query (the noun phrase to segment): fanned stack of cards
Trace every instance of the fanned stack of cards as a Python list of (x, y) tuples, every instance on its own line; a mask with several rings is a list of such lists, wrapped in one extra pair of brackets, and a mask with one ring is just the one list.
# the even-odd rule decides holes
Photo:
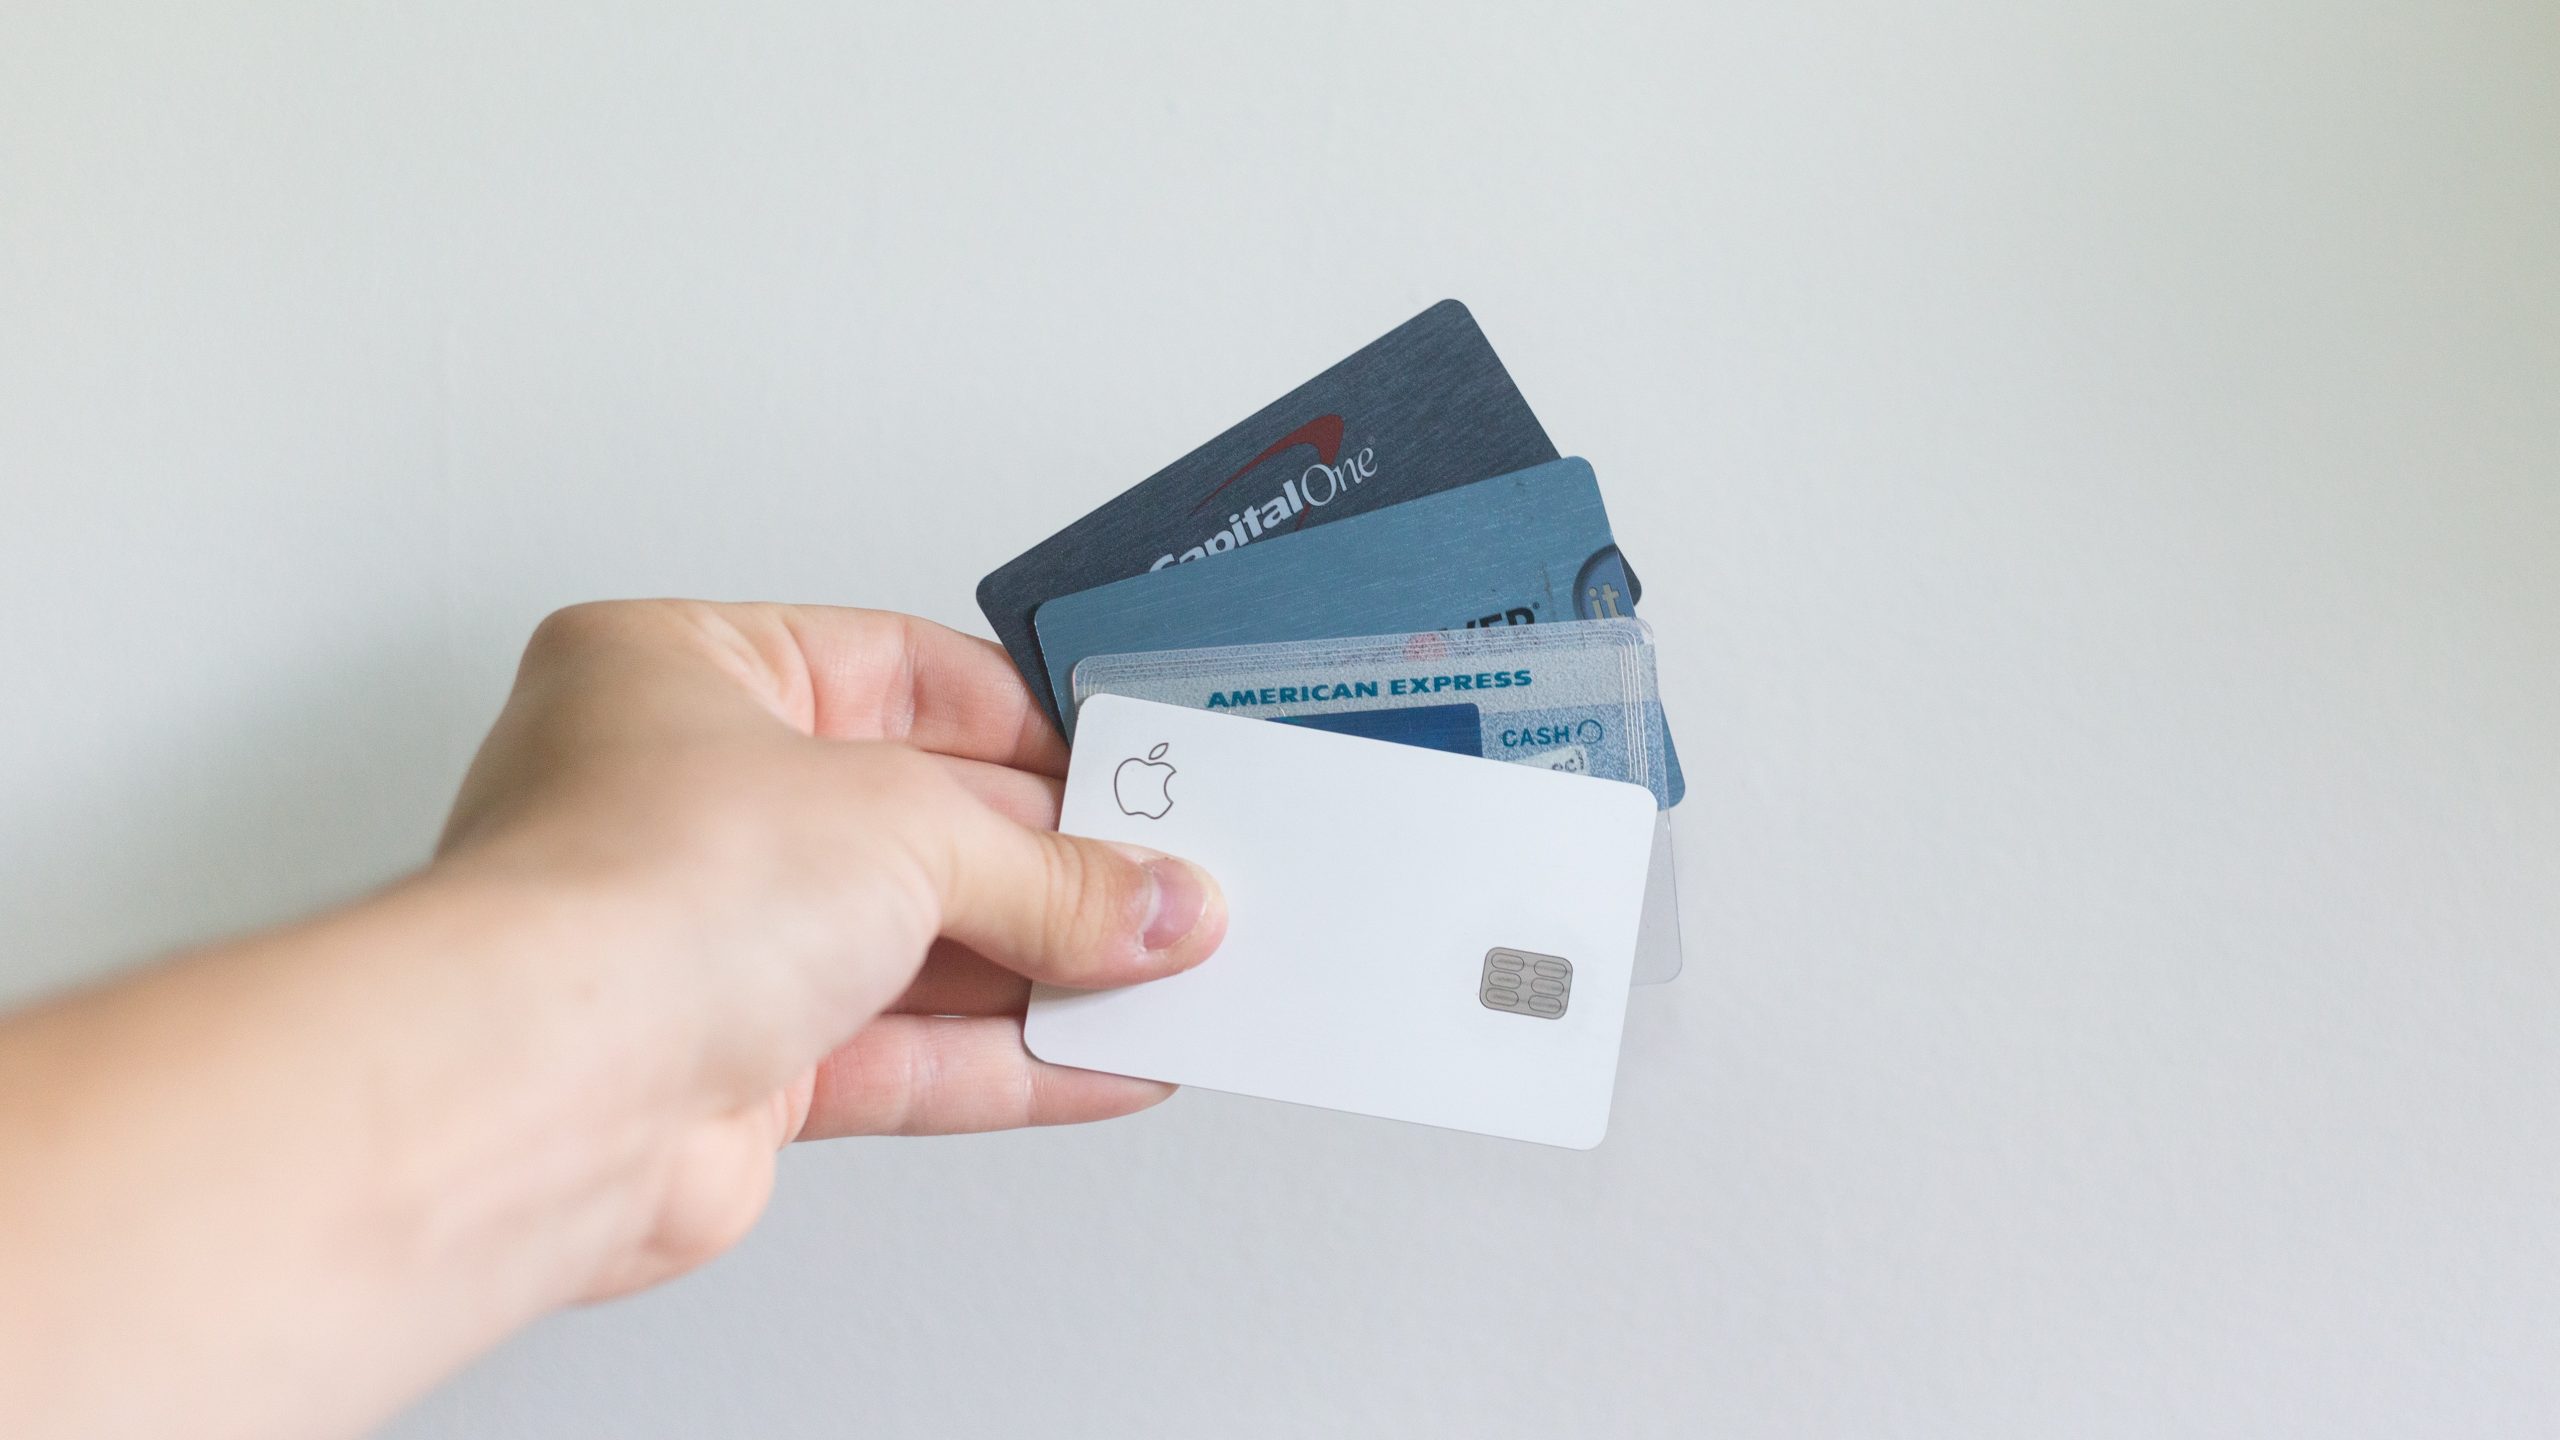
[[(1072, 740), (1089, 701), (1116, 696), (1644, 787), (1657, 810), (1630, 960), (1585, 955), (1571, 994), (1592, 994), (1595, 960), (1624, 982), (1662, 982), (1679, 973), (1681, 949), (1669, 813), (1685, 789), (1659, 696), (1650, 630), (1632, 614), (1642, 589), (1619, 553), (1591, 466), (1558, 454), (1463, 305), (1445, 300), (987, 576), (979, 603), (1034, 693)], [(1465, 1038), (1497, 1072), (1507, 1056), (1533, 1068), (1534, 1018), (1573, 1020), (1554, 970), (1574, 962), (1499, 938), (1484, 953), (1425, 960), (1466, 981)], [(1290, 1065), (1225, 1084), (1199, 1073), (1155, 1077), (1562, 1143), (1554, 1126), (1492, 1124), (1450, 1095), (1414, 1100), (1338, 1093), (1348, 1035), (1263, 1034), (1233, 1015), (1248, 1043), (1300, 1057), (1332, 1053), (1332, 1069), (1290, 1080)], [(1125, 1002), (1138, 1031), (1202, 1022), (1202, 1014), (1161, 1013), (1158, 997)], [(1060, 1037), (1065, 997), (1043, 996), (1032, 1011), (1031, 1042)], [(1380, 755), (1359, 803), (1376, 803), (1377, 777), (1418, 767)], [(1138, 990), (1200, 989), (1205, 1006), (1225, 1005), (1196, 978), (1204, 970)], [(1066, 821), (1074, 829), (1080, 797), (1115, 798), (1071, 775)], [(1613, 1076), (1620, 1013), (1574, 1022), (1607, 1029), (1606, 1061)], [(1094, 823), (1160, 819), (1119, 801)], [(1069, 1063), (1109, 1062), (1117, 1051), (1079, 1042)], [(1306, 964), (1275, 954), (1234, 962), (1229, 970)], [(1524, 847), (1576, 845), (1582, 837), (1524, 835)], [(1224, 965), (1254, 917), (1236, 914)], [(1079, 997), (1082, 1036), (1096, 997)], [(1297, 786), (1324, 782), (1304, 773), (1277, 777)]]

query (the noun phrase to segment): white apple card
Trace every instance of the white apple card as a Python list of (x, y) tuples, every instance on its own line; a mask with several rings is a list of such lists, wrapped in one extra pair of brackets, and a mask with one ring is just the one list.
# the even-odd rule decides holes
[(1049, 1062), (1574, 1148), (1595, 1147), (1606, 1129), (1658, 809), (1642, 786), (1104, 694), (1081, 708), (1060, 829), (1175, 853), (1208, 867), (1225, 889), (1230, 917), (1226, 942), (1207, 962), (1186, 974), (1114, 991), (1035, 990), (1024, 1031), (1031, 1052)]

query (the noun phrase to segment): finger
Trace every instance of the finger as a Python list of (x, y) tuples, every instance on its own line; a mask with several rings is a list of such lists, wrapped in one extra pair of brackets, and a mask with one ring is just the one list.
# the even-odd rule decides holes
[(824, 739), (900, 740), (926, 750), (1050, 774), (1063, 774), (1067, 747), (1003, 651), (993, 644), (918, 618), (894, 613), (833, 607), (675, 600), (594, 602), (565, 608), (546, 618), (529, 641), (518, 689), (556, 671), (574, 671), (578, 689), (592, 690), (598, 681), (660, 675), (655, 667), (629, 663), (634, 653), (691, 654), (741, 683), (757, 702), (796, 728)]
[(1169, 1096), (1174, 1088), (1163, 1083), (1049, 1065), (1024, 1050), (1019, 1019), (883, 1016), (820, 1064), (809, 1110), (797, 1138), (808, 1140), (855, 1135), (953, 1134), (1108, 1119), (1146, 1108)]
[(812, 733), (822, 738), (901, 740), (928, 751), (1054, 775), (1064, 774), (1067, 747), (1001, 647), (913, 616), (831, 606), (755, 606), (790, 634), (806, 669)]
[(1158, 979), (1201, 962), (1224, 936), (1225, 906), (1215, 881), (1195, 865), (1142, 848), (1068, 836), (1015, 823), (983, 805), (953, 805), (937, 812), (943, 823), (922, 837), (940, 902), (940, 934), (995, 962), (1038, 980), (1081, 989)]
[(1021, 1015), (1027, 1003), (1032, 981), (947, 940), (935, 942), (909, 990), (888, 1008), (893, 1013), (960, 1016)]
[(1040, 829), (1055, 829), (1062, 797), (1063, 782), (1057, 778), (986, 762), (947, 756), (936, 756), (937, 764), (984, 804), (1019, 825)]

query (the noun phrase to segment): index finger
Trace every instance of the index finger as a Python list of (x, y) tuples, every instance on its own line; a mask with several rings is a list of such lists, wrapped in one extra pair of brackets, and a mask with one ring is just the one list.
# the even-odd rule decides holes
[(1055, 775), (1065, 773), (1067, 746), (1000, 646), (920, 618), (891, 612), (836, 607), (775, 605), (763, 608), (793, 643), (807, 678), (810, 732), (820, 738), (897, 740), (937, 753)]

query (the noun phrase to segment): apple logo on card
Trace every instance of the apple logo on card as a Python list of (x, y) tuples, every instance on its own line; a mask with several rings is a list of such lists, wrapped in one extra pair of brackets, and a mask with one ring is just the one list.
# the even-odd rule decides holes
[(1155, 745), (1145, 757), (1125, 759), (1114, 771), (1114, 797), (1125, 814), (1160, 820), (1174, 805), (1168, 790), (1169, 781), (1177, 772), (1175, 767), (1162, 761), (1170, 742)]

